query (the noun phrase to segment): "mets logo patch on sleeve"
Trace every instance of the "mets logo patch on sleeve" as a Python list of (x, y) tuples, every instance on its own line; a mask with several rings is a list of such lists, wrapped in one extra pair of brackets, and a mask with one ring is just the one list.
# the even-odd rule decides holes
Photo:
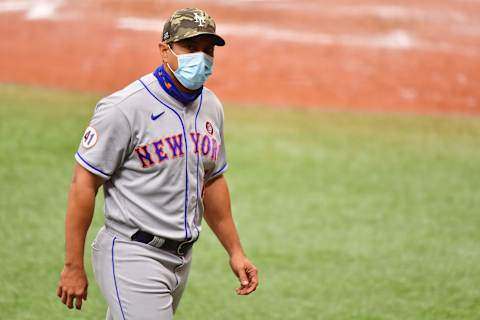
[(208, 121), (206, 123), (206, 128), (207, 132), (211, 135), (213, 135), (214, 131), (212, 124)]
[(98, 134), (95, 128), (91, 127), (88, 127), (85, 131), (85, 132), (82, 139), (82, 146), (87, 149), (93, 147), (96, 143), (98, 139)]

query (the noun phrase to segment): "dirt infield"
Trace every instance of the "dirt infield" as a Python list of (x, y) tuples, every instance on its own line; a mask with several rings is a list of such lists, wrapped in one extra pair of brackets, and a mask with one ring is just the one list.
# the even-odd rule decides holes
[[(225, 101), (261, 105), (313, 107), (403, 112), (480, 114), (480, 0), (416, 1), (394, 1), (373, 3), (369, 1), (271, 1), (211, 0), (194, 2), (196, 6), (204, 8), (217, 20), (218, 30), (227, 40), (227, 46), (216, 51), (215, 74), (207, 84)], [(192, 2), (152, 1), (63, 1), (18, 0), (0, 2), (0, 34), (4, 40), (0, 46), (0, 81), (36, 84), (80, 90), (92, 90), (108, 93), (153, 70), (159, 63), (157, 46), (163, 22), (176, 8), (187, 6)]]

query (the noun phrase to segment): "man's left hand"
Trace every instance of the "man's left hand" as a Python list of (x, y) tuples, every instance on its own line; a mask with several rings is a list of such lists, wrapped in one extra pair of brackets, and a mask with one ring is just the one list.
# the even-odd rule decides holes
[(258, 283), (258, 273), (257, 269), (254, 264), (249, 261), (243, 254), (231, 256), (230, 261), (230, 265), (234, 273), (240, 281), (240, 287), (235, 290), (238, 295), (247, 295), (256, 290)]

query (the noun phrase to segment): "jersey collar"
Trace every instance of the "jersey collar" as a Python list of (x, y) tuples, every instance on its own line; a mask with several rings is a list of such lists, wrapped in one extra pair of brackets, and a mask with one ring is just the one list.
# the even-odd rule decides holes
[(184, 92), (179, 89), (175, 84), (173, 80), (169, 74), (165, 70), (163, 64), (155, 70), (153, 74), (157, 79), (162, 88), (172, 97), (180, 102), (184, 105), (190, 104), (191, 103), (198, 98), (198, 97), (202, 92), (203, 86), (196, 90), (191, 93)]

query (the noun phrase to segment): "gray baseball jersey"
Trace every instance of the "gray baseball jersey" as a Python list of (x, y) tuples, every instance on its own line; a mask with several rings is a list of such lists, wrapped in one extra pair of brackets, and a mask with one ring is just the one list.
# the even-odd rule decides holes
[(105, 206), (105, 225), (119, 234), (129, 238), (139, 229), (157, 236), (174, 240), (197, 239), (200, 233), (203, 210), (202, 193), (205, 182), (224, 173), (227, 169), (223, 131), (223, 109), (221, 103), (211, 91), (205, 88), (200, 96), (189, 105), (184, 106), (164, 91), (153, 74), (148, 74), (119, 91), (101, 100), (97, 105), (92, 119), (82, 138), (79, 149), (75, 156), (78, 163), (91, 172), (107, 180), (104, 184)]

